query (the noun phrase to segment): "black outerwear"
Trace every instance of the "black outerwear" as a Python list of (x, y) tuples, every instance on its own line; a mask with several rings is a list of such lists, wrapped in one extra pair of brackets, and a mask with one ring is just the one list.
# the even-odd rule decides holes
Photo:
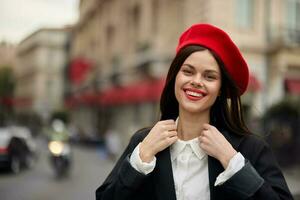
[[(240, 199), (259, 200), (273, 200), (282, 199), (289, 200), (293, 199), (284, 178), (270, 149), (266, 143), (254, 136), (239, 136), (235, 134), (230, 134), (223, 130), (222, 133), (235, 149), (245, 157), (246, 161), (245, 166), (228, 180), (220, 186), (214, 186), (216, 178), (224, 169), (219, 161), (212, 157), (208, 156), (209, 183), (211, 200), (236, 200)], [(96, 191), (96, 200), (176, 200), (176, 198), (169, 147), (156, 155), (157, 160), (154, 171), (146, 175), (137, 172), (131, 165), (129, 159), (131, 154), (134, 149), (145, 137), (149, 133), (150, 129), (142, 129), (133, 135), (127, 147), (114, 168), (102, 185)]]

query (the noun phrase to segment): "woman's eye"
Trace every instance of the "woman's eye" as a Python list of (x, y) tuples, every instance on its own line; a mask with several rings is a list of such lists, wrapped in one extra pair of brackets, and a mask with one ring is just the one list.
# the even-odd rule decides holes
[(183, 69), (182, 71), (183, 73), (188, 75), (192, 74), (192, 71), (190, 70)]
[(212, 75), (206, 75), (206, 78), (209, 80), (216, 80), (218, 78), (216, 76)]

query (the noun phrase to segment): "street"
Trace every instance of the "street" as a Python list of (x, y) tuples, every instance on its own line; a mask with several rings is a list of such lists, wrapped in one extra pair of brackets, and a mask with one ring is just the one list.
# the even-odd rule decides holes
[[(1, 200), (63, 200), (80, 200), (95, 199), (95, 189), (102, 183), (115, 163), (104, 159), (98, 148), (92, 148), (75, 145), (72, 146), (73, 154), (73, 165), (70, 176), (62, 179), (56, 179), (48, 161), (47, 146), (44, 141), (38, 140), (39, 158), (33, 169), (23, 170), (20, 174), (16, 175), (6, 172), (0, 172), (0, 192)], [(285, 171), (285, 176), (291, 190), (295, 195), (300, 193), (299, 184), (300, 175), (298, 169), (294, 169)], [(294, 199), (299, 199), (298, 195)]]
[(56, 179), (48, 161), (47, 146), (45, 142), (39, 142), (38, 148), (40, 149), (39, 158), (33, 169), (23, 170), (20, 174), (16, 175), (6, 172), (0, 172), (0, 192), (1, 200), (63, 200), (80, 200), (95, 199), (95, 190), (103, 181), (113, 166), (112, 162), (102, 159), (99, 152), (96, 148), (92, 148), (73, 146), (73, 165), (70, 176), (62, 179)]

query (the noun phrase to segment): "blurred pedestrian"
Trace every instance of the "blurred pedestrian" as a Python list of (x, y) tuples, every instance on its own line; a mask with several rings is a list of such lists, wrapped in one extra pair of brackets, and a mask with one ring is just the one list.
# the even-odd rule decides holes
[(160, 102), (161, 118), (152, 128), (143, 129), (134, 134), (128, 146), (112, 171), (104, 182), (96, 191), (96, 199), (100, 200), (145, 199), (163, 199), (194, 200), (205, 199), (222, 200), (253, 199), (257, 200), (274, 199), (293, 199), (288, 188), (283, 175), (268, 145), (250, 132), (244, 122), (240, 97), (246, 90), (249, 78), (248, 67), (239, 50), (227, 34), (217, 27), (207, 24), (195, 24), (181, 35), (176, 51), (176, 55), (170, 67)]
[(51, 124), (51, 130), (49, 132), (49, 137), (50, 141), (56, 141), (69, 142), (69, 137), (68, 130), (67, 130), (63, 121), (59, 119), (54, 119)]
[(119, 154), (121, 150), (121, 141), (119, 133), (115, 130), (114, 129), (110, 129), (106, 132), (105, 137), (105, 143), (107, 150), (108, 154), (108, 158), (112, 160), (112, 161), (116, 161), (116, 159)]

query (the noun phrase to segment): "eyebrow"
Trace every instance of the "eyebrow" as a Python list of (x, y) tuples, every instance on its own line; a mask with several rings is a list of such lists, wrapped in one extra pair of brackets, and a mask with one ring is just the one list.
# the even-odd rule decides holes
[[(183, 66), (186, 66), (194, 70), (196, 70), (196, 69), (193, 65), (186, 63), (184, 63)], [(209, 69), (204, 71), (209, 72), (210, 72), (214, 73), (219, 74), (219, 72), (215, 70)]]

